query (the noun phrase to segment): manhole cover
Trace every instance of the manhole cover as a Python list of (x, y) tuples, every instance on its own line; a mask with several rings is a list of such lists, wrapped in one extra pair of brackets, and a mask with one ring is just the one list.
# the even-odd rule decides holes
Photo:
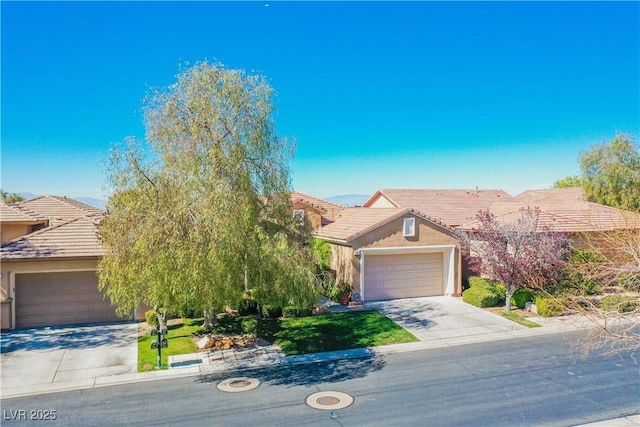
[(239, 378), (233, 378), (222, 381), (216, 386), (219, 390), (227, 392), (239, 392), (248, 391), (253, 389), (259, 386), (260, 382), (258, 379), (245, 377), (241, 377)]
[(351, 395), (345, 393), (332, 391), (325, 392), (320, 392), (309, 395), (306, 400), (306, 404), (312, 408), (324, 410), (333, 410), (346, 408), (353, 403), (354, 399)]
[(332, 396), (324, 396), (326, 397), (321, 397), (315, 400), (318, 404), (327, 406), (328, 405), (335, 405), (339, 403), (340, 399), (337, 398)]
[(251, 381), (247, 380), (235, 380), (230, 383), (229, 384), (230, 387), (237, 388), (245, 388), (251, 385), (252, 384)]

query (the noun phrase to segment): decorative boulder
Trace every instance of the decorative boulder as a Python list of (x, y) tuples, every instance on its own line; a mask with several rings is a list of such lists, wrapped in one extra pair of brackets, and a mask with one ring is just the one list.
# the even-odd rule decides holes
[(213, 347), (215, 343), (215, 339), (210, 336), (205, 336), (197, 342), (196, 346), (197, 345), (198, 349), (203, 350), (209, 349)]
[(525, 305), (525, 311), (528, 311), (533, 313), (537, 313), (537, 308), (534, 302), (526, 302)]
[(226, 350), (230, 349), (233, 345), (234, 343), (232, 339), (227, 337), (226, 337), (215, 342), (215, 346), (217, 350)]

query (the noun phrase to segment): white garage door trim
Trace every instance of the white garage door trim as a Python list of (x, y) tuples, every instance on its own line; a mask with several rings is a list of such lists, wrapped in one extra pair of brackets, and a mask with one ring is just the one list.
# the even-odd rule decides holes
[(444, 294), (449, 296), (454, 294), (455, 284), (455, 245), (434, 245), (430, 246), (402, 247), (370, 248), (362, 248), (356, 251), (355, 255), (360, 257), (360, 292), (362, 301), (366, 301), (366, 292), (364, 280), (365, 276), (365, 271), (366, 255), (393, 254), (424, 253), (443, 253), (443, 272)]

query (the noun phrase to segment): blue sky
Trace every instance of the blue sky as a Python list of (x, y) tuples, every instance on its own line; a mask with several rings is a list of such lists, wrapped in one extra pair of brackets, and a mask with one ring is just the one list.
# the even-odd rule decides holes
[(171, 85), (180, 65), (206, 59), (265, 75), (278, 93), (276, 120), (279, 134), (297, 139), (297, 153), (292, 165), (293, 185), (297, 190), (321, 197), (353, 193), (371, 194), (379, 188), (501, 188), (515, 195), (526, 189), (549, 187), (557, 179), (578, 172), (578, 152), (622, 132), (640, 135), (640, 3), (556, 2), (401, 2), (186, 2), (51, 2), (1, 2), (2, 187), (8, 191), (105, 198), (103, 161), (112, 145), (128, 136), (144, 137), (141, 100), (151, 87)]

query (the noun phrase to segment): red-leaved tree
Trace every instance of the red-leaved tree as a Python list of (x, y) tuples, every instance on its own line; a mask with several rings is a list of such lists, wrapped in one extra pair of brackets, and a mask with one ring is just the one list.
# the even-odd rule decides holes
[(470, 257), (475, 261), (469, 264), (472, 271), (480, 275), (504, 284), (506, 291), (505, 311), (509, 311), (513, 294), (520, 288), (540, 289), (546, 284), (556, 280), (561, 268), (564, 264), (570, 250), (570, 234), (555, 231), (539, 224), (540, 210), (528, 208), (520, 210), (520, 215), (512, 219), (505, 217), (498, 218), (489, 211), (480, 211), (477, 215), (478, 225), (464, 237), (470, 249)]

